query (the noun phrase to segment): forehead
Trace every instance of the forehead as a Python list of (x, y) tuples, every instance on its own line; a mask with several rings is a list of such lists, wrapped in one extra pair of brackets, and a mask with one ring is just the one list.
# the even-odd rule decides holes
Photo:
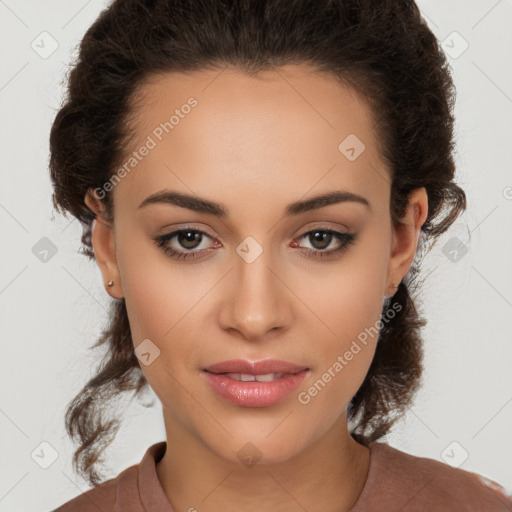
[(230, 68), (154, 75), (142, 85), (134, 103), (132, 130), (135, 135), (129, 151), (136, 151), (143, 146), (152, 146), (116, 188), (128, 188), (133, 201), (141, 201), (149, 194), (166, 187), (178, 188), (204, 196), (226, 197), (231, 188), (246, 193), (288, 191), (290, 200), (297, 199), (317, 184), (320, 190), (341, 186), (355, 193), (378, 194), (388, 184), (378, 148), (373, 115), (367, 103), (358, 93), (327, 75), (319, 73), (304, 65), (288, 65), (253, 76)]

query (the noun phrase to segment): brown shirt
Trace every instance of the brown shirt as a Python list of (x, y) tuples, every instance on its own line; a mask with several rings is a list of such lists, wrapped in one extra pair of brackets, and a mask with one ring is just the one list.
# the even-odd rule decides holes
[[(500, 485), (477, 474), (430, 459), (408, 454), (381, 442), (370, 443), (370, 464), (368, 476), (360, 496), (349, 512), (512, 512), (512, 497)], [(139, 464), (131, 466), (123, 471), (115, 478), (108, 480), (65, 503), (52, 512), (174, 512), (157, 476), (156, 465), (166, 451), (166, 440), (149, 447)]]

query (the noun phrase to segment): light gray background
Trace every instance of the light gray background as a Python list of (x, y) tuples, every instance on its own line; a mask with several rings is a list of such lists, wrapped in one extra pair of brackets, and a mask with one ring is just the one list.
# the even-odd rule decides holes
[[(82, 1), (0, 0), (0, 33), (3, 63), (0, 69), (1, 153), (0, 223), (1, 227), (0, 305), (2, 344), (0, 379), (0, 511), (48, 512), (89, 487), (71, 471), (72, 445), (63, 428), (64, 408), (91, 375), (99, 354), (87, 349), (96, 339), (105, 320), (109, 299), (95, 263), (78, 254), (81, 232), (77, 221), (53, 215), (48, 170), (48, 137), (51, 123), (63, 97), (62, 81), (76, 44), (107, 2), (98, 0)], [(480, 473), (512, 490), (512, 329), (512, 158), (511, 154), (512, 84), (510, 53), (512, 46), (512, 0), (423, 0), (418, 3), (439, 41), (445, 41), (458, 91), (456, 108), (458, 181), (468, 194), (468, 211), (440, 241), (426, 260), (424, 275), (429, 274), (425, 287), (423, 311), (430, 322), (425, 330), (425, 383), (411, 411), (386, 441), (403, 451), (460, 465), (464, 469)], [(149, 445), (166, 438), (159, 404), (149, 411), (126, 399), (126, 419), (109, 451), (109, 479), (130, 465), (138, 463)], [(44, 264), (31, 250), (45, 236), (55, 244), (58, 252)], [(455, 263), (442, 250), (453, 236), (469, 247), (468, 252)], [(31, 46), (33, 41), (46, 51), (51, 49), (49, 36), (39, 36), (45, 30), (59, 43), (56, 52), (44, 59)], [(49, 443), (59, 456), (46, 470), (34, 461), (51, 462), (51, 449), (43, 442)], [(464, 53), (464, 39), (470, 45)]]

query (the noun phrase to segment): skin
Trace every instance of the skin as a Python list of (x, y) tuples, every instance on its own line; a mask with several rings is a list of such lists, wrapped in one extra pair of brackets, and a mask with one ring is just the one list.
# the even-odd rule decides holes
[[(412, 263), (428, 206), (425, 188), (414, 190), (401, 223), (393, 227), (389, 212), (390, 190), (389, 172), (381, 158), (370, 107), (356, 92), (303, 65), (287, 65), (254, 78), (234, 69), (158, 75), (143, 86), (134, 129), (138, 137), (131, 147), (135, 151), (152, 131), (193, 95), (199, 104), (114, 187), (114, 224), (109, 224), (100, 216), (101, 205), (90, 191), (85, 201), (98, 215), (93, 228), (93, 248), (105, 283), (114, 279), (111, 296), (125, 299), (135, 348), (146, 338), (158, 347), (161, 355), (141, 370), (162, 403), (168, 449), (157, 467), (158, 477), (176, 512), (196, 509), (205, 512), (232, 510), (286, 512), (304, 510), (347, 511), (356, 502), (366, 481), (370, 461), (369, 450), (350, 437), (345, 408), (365, 378), (376, 348), (376, 336), (306, 405), (299, 403), (297, 393), (308, 390), (364, 330), (379, 321), (384, 295), (394, 293), (393, 283), (399, 283)], [(278, 404), (253, 409), (229, 403), (210, 388), (200, 369), (212, 363), (237, 358), (252, 360), (275, 358), (310, 367), (310, 371), (300, 388)], [(155, 204), (137, 208), (146, 197), (165, 188), (223, 203), (230, 213), (223, 219), (168, 204)], [(335, 190), (347, 190), (367, 198), (370, 208), (355, 202), (337, 203), (291, 217), (282, 216), (286, 204)], [(177, 236), (168, 243), (176, 250), (192, 252), (211, 249), (194, 260), (171, 259), (151, 238), (185, 227), (203, 230), (209, 234), (192, 245), (181, 245)], [(332, 257), (316, 258), (306, 253), (307, 249), (328, 251), (344, 244), (334, 237), (327, 247), (304, 233), (321, 228), (357, 234), (354, 244)], [(352, 162), (337, 147), (349, 134), (356, 134), (367, 149)], [(252, 236), (264, 251), (249, 265), (235, 250), (247, 236)], [(262, 454), (256, 465), (243, 465), (236, 454), (250, 441)]]

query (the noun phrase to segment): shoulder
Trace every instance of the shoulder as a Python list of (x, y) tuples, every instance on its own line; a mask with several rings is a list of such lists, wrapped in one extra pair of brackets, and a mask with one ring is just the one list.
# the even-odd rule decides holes
[(100, 510), (103, 512), (112, 511), (116, 503), (118, 492), (121, 487), (123, 488), (136, 486), (137, 476), (137, 466), (133, 465), (123, 471), (116, 477), (106, 481), (80, 494), (74, 498), (60, 506), (51, 512), (97, 512)]
[[(501, 485), (478, 474), (449, 465), (433, 459), (411, 455), (382, 442), (375, 442), (370, 445), (371, 461), (367, 482), (353, 512), (360, 512), (373, 509), (366, 504), (378, 505), (381, 512), (399, 510), (403, 512), (418, 512), (426, 510), (468, 512), (482, 511), (491, 512), (512, 512), (512, 498)], [(359, 508), (360, 502), (366, 507)]]
[(166, 451), (166, 440), (151, 445), (146, 451), (139, 463), (124, 469), (119, 475), (96, 486), (68, 501), (51, 512), (117, 512), (124, 511), (135, 512), (160, 509), (164, 506), (170, 505), (157, 477), (156, 464)]

